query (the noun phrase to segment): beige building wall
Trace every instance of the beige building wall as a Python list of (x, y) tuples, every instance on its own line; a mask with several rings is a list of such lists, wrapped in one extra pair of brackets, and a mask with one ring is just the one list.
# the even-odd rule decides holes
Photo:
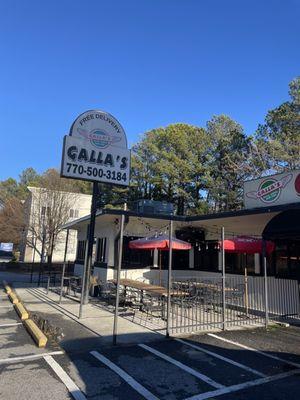
[[(92, 196), (78, 193), (71, 194), (70, 209), (68, 222), (78, 219), (90, 214), (91, 202)], [(39, 262), (41, 255), (37, 252), (41, 250), (43, 244), (38, 240), (36, 244), (37, 251), (33, 251), (35, 250), (27, 244), (31, 240), (30, 235), (31, 235), (28, 231), (25, 235), (23, 242), (23, 248), (21, 252), (21, 260), (25, 262)], [(65, 248), (67, 231), (63, 229), (59, 234), (53, 254), (52, 262), (63, 262)], [(28, 226), (32, 221), (32, 217), (36, 211), (36, 193), (38, 192), (39, 188), (28, 187), (30, 193), (25, 203), (26, 207)], [(67, 261), (74, 261), (76, 257), (77, 245), (77, 230), (69, 230)], [(70, 196), (70, 193), (66, 192), (66, 196)]]

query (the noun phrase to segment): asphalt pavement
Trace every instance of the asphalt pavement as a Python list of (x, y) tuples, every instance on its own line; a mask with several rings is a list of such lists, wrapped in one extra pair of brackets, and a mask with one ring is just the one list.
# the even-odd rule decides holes
[[(4, 291), (0, 291), (0, 399), (39, 399), (114, 400), (136, 400), (140, 399), (155, 400), (172, 400), (235, 399), (298, 400), (300, 391), (300, 327), (292, 326), (287, 328), (272, 327), (267, 331), (263, 328), (200, 334), (182, 338), (165, 339), (162, 335), (159, 339), (143, 341), (143, 335), (134, 336), (135, 342), (121, 344), (113, 346), (88, 328), (79, 323), (75, 319), (63, 317), (63, 328), (66, 334), (60, 344), (51, 343), (44, 349), (37, 348), (21, 323)], [(60, 324), (58, 309), (55, 313), (55, 323)]]

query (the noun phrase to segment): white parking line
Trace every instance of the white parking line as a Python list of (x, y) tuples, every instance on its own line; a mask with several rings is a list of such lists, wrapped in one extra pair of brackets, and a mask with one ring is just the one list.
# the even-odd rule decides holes
[(260, 372), (245, 365), (228, 358), (208, 350), (200, 346), (193, 344), (192, 344), (181, 339), (174, 339), (177, 341), (181, 343), (197, 350), (205, 353), (228, 363), (252, 373), (262, 377), (265, 377), (266, 375)]
[(0, 327), (9, 327), (17, 325), (22, 325), (22, 323), (20, 322), (17, 322), (13, 323), (1, 324)]
[(4, 359), (0, 359), (0, 364), (12, 363), (21, 361), (21, 362), (25, 361), (29, 361), (37, 359), (42, 358), (45, 356), (52, 355), (60, 355), (65, 353), (62, 351), (56, 351), (47, 353), (34, 354), (26, 356), (13, 357)]
[(132, 377), (119, 367), (97, 351), (91, 351), (90, 354), (91, 354), (101, 362), (104, 364), (117, 374), (124, 380), (136, 391), (144, 397), (145, 399), (150, 400), (160, 400), (144, 387), (140, 384)]
[(225, 387), (223, 385), (216, 382), (207, 376), (197, 371), (178, 361), (154, 349), (144, 344), (139, 344), (140, 347), (148, 351), (165, 360), (171, 363), (190, 374), (205, 382), (214, 387), (220, 389)]
[(243, 348), (243, 349), (255, 352), (269, 358), (274, 359), (281, 362), (291, 365), (297, 368), (300, 368), (300, 364), (287, 360), (281, 358), (274, 355), (269, 354), (257, 349), (253, 348), (231, 340), (218, 336), (214, 334), (209, 333), (208, 335), (215, 338), (228, 343), (235, 345), (235, 346)]
[(63, 369), (54, 359), (53, 357), (48, 355), (49, 356), (43, 356), (45, 360), (52, 369), (61, 380), (75, 400), (86, 400), (86, 398), (79, 388), (75, 383)]
[(12, 304), (9, 304), (5, 305), (0, 305), (0, 308), (11, 308), (14, 306)]
[(189, 397), (184, 400), (201, 400), (214, 398), (221, 395), (229, 393), (235, 392), (255, 386), (256, 386), (286, 378), (300, 373), (300, 369), (296, 369), (291, 371), (275, 375), (257, 379), (252, 381), (245, 382), (240, 384), (230, 386), (217, 390), (199, 394)]

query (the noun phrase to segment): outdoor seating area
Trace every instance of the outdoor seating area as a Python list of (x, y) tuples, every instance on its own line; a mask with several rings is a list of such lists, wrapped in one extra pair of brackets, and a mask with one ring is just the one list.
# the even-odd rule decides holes
[[(119, 282), (118, 305), (117, 314), (121, 317), (141, 326), (164, 334), (169, 329), (170, 334), (177, 334), (228, 328), (249, 325), (266, 325), (266, 315), (274, 320), (285, 320), (289, 318), (297, 319), (299, 306), (298, 287), (293, 281), (288, 281), (289, 292), (286, 293), (284, 304), (286, 307), (283, 311), (281, 297), (287, 281), (268, 277), (267, 283), (263, 276), (249, 275), (245, 267), (244, 274), (239, 275), (216, 273), (206, 273), (193, 271), (183, 274), (176, 271), (172, 273), (170, 296), (170, 308), (167, 307), (168, 301), (167, 276), (165, 270), (153, 270), (150, 275), (141, 269), (140, 275), (135, 272), (134, 277), (124, 269)], [(71, 267), (59, 271), (42, 270), (41, 285), (47, 288), (47, 293), (51, 291), (59, 295), (59, 303), (65, 298), (81, 304), (82, 288), (83, 277), (75, 272)], [(94, 271), (90, 277), (89, 290), (89, 302), (94, 305), (115, 315), (117, 292), (117, 278), (102, 280)], [(266, 284), (269, 293), (266, 313), (266, 299), (265, 294)], [(295, 299), (295, 304), (287, 300), (287, 294)], [(37, 274), (34, 280), (38, 280)]]
[[(254, 323), (263, 324), (264, 313), (257, 308), (259, 297), (255, 287), (251, 286), (251, 296), (249, 296), (248, 281), (238, 279), (226, 278), (225, 291), (225, 305), (223, 301), (223, 291), (222, 278), (216, 278), (173, 280), (170, 295), (171, 302), (170, 313), (170, 326), (173, 333), (203, 329), (222, 328), (225, 319), (228, 326)], [(129, 279), (121, 279), (119, 289), (119, 308), (120, 316), (154, 330), (166, 330), (167, 310), (167, 287), (148, 283), (142, 278), (137, 280)], [(117, 287), (115, 279), (107, 282), (98, 282), (95, 296), (91, 302), (96, 305), (114, 312), (116, 301), (116, 293)], [(256, 304), (253, 303), (256, 295)], [(261, 302), (263, 297), (261, 292)]]

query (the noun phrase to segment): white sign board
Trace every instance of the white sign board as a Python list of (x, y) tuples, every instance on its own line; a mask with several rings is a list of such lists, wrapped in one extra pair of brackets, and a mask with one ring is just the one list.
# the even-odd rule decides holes
[(245, 208), (252, 208), (263, 207), (293, 203), (300, 202), (300, 170), (295, 170), (250, 181), (244, 182), (244, 202)]
[(4, 242), (0, 243), (0, 251), (8, 252), (12, 252), (13, 250), (13, 243), (2, 243)]
[(106, 112), (95, 110), (91, 110), (82, 114), (76, 119), (71, 128), (69, 136), (65, 136), (64, 140), (63, 153), (61, 168), (61, 176), (69, 178), (99, 182), (125, 186), (129, 186), (130, 170), (130, 152), (127, 148), (127, 140), (125, 132), (119, 122), (112, 116)]
[(61, 169), (61, 176), (76, 179), (88, 180), (96, 182), (110, 183), (118, 185), (127, 186), (129, 185), (130, 166), (130, 152), (128, 149), (113, 147), (101, 150), (96, 150), (89, 140), (84, 140), (80, 138), (71, 136), (65, 136), (64, 140), (62, 164)]

